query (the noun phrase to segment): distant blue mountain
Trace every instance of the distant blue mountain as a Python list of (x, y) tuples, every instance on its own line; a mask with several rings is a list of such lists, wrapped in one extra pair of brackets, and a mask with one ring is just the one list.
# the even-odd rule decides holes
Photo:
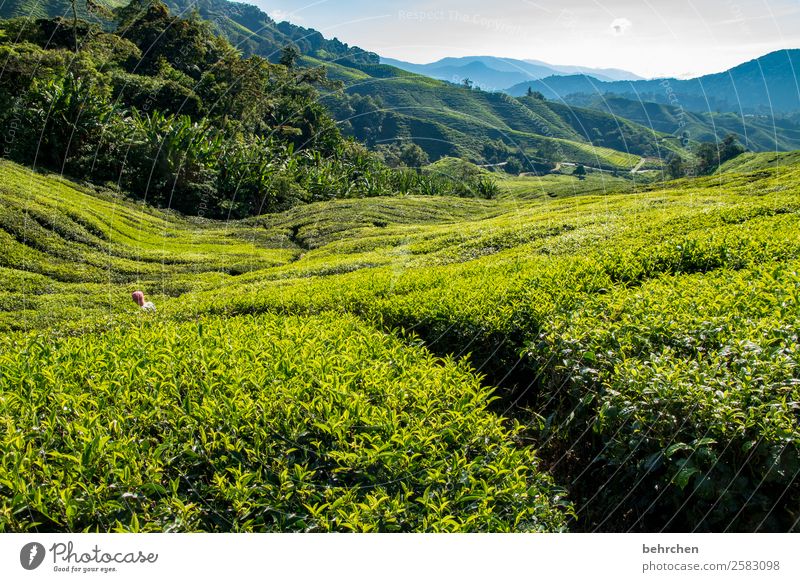
[(416, 64), (389, 58), (381, 58), (381, 62), (411, 72), (428, 76), (436, 79), (459, 83), (468, 77), (476, 86), (486, 90), (503, 90), (514, 85), (555, 75), (565, 75), (581, 73), (602, 81), (637, 80), (643, 79), (631, 72), (614, 69), (597, 69), (574, 66), (559, 66), (532, 60), (524, 60), (486, 56), (473, 56), (469, 57), (447, 57), (430, 64)]
[(686, 80), (668, 79), (620, 81), (604, 81), (586, 74), (566, 76), (555, 75), (510, 86), (507, 92), (515, 97), (525, 94), (529, 89), (540, 92), (549, 99), (566, 99), (575, 94), (616, 96), (630, 99), (672, 105), (690, 111), (704, 112), (727, 111), (743, 114), (760, 114), (764, 115), (800, 112), (800, 83), (797, 76), (800, 71), (800, 49), (791, 49), (773, 52), (723, 72)]

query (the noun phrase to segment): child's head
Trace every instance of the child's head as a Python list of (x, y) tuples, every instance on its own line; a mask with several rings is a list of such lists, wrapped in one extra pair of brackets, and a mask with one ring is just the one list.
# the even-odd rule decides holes
[(142, 291), (135, 291), (132, 295), (132, 297), (133, 301), (137, 303), (140, 307), (144, 305), (144, 295)]

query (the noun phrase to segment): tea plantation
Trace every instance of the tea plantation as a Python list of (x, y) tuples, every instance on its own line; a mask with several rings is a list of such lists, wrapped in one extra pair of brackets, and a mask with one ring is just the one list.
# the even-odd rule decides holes
[[(639, 192), (541, 196), (542, 185), (530, 178), (531, 196), (503, 195), (494, 200), (409, 196), (327, 201), (235, 223), (186, 218), (0, 161), (0, 530), (15, 531), (788, 531), (800, 529), (800, 345), (800, 165), (751, 161), (710, 177), (639, 187)], [(157, 304), (157, 314), (142, 313), (129, 297), (138, 288)]]

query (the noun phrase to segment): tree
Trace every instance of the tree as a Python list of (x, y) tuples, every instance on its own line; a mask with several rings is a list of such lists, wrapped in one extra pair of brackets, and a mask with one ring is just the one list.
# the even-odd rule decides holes
[(380, 98), (366, 95), (341, 93), (328, 95), (325, 103), (333, 112), (336, 119), (342, 120), (341, 125), (344, 131), (348, 130), (352, 136), (368, 145), (374, 145), (383, 128), (387, 115)]
[(82, 171), (82, 158), (87, 156), (91, 159), (94, 149), (115, 110), (106, 93), (93, 84), (93, 79), (83, 78), (70, 72), (65, 76), (48, 80), (36, 80), (28, 91), (24, 93), (17, 104), (18, 110), (13, 114), (20, 126), (15, 147), (14, 158), (24, 163), (33, 160), (42, 165), (60, 171)]
[[(111, 10), (94, 0), (85, 0), (86, 13), (94, 15), (106, 20), (111, 20), (115, 17)], [(74, 40), (75, 52), (79, 52), (79, 41), (78, 37), (79, 33), (78, 0), (69, 0), (72, 17), (72, 24)]]
[(573, 173), (573, 175), (577, 176), (579, 180), (585, 179), (587, 172), (584, 165), (582, 164), (578, 164)]
[(716, 144), (708, 142), (705, 142), (700, 144), (696, 152), (698, 160), (698, 170), (700, 174), (707, 174), (712, 172), (719, 164), (718, 149)]
[(78, 35), (78, 21), (77, 4), (77, 0), (70, 0), (71, 9), (73, 17), (73, 30), (75, 46), (75, 50), (76, 54), (79, 50)]
[(411, 142), (401, 145), (393, 144), (389, 145), (385, 144), (378, 146), (377, 150), (382, 159), (389, 167), (396, 168), (404, 167), (418, 169), (430, 163), (427, 153), (418, 145)]
[(101, 18), (109, 21), (114, 19), (114, 15), (113, 11), (104, 5), (94, 0), (86, 0), (86, 4), (87, 12), (95, 15)]
[(470, 78), (466, 78), (462, 80), (462, 86), (468, 90), (472, 90), (474, 86), (473, 82)]
[(674, 179), (685, 177), (685, 168), (683, 158), (674, 154), (667, 159), (666, 169), (668, 176)]
[(482, 154), (487, 163), (492, 164), (500, 163), (507, 160), (515, 152), (510, 148), (501, 140), (497, 139), (498, 140), (488, 140), (484, 145), (482, 149)]
[(301, 57), (301, 53), (298, 47), (293, 44), (287, 44), (281, 51), (280, 64), (291, 70), (295, 68), (297, 60)]
[(230, 53), (234, 50), (228, 42), (212, 33), (210, 23), (195, 19), (182, 19), (171, 15), (166, 5), (157, 0), (138, 0), (136, 4), (132, 4), (119, 14), (117, 33), (137, 45), (142, 52), (142, 56), (134, 71), (138, 74), (159, 74), (164, 60), (176, 70), (196, 80), (200, 79), (202, 72), (210, 69), (225, 55)]
[(120, 7), (113, 11), (117, 25), (117, 32), (121, 34), (125, 34), (125, 30), (134, 22), (146, 14), (152, 3), (150, 0), (131, 0), (131, 2)]
[(729, 134), (720, 142), (715, 143), (709, 142), (705, 142), (700, 145), (696, 153), (699, 160), (698, 169), (700, 174), (708, 174), (712, 173), (724, 163), (736, 157), (747, 150), (738, 142), (738, 137), (734, 134)]
[[(300, 49), (292, 44), (284, 51), (283, 66), (258, 56), (245, 57), (195, 16), (187, 19), (174, 17), (160, 0), (135, 0), (115, 13), (118, 24), (115, 32), (106, 32), (96, 24), (78, 20), (79, 58), (72, 52), (75, 39), (72, 18), (34, 21), (25, 41), (10, 49), (8, 27), (19, 26), (14, 22), (0, 24), (0, 53), (4, 58), (4, 73), (0, 78), (0, 132), (7, 136), (3, 156), (100, 184), (115, 182), (119, 188), (156, 204), (208, 218), (237, 218), (282, 210), (294, 204), (333, 198), (372, 196), (403, 192), (492, 196), (492, 184), (479, 182), (478, 177), (453, 179), (415, 170), (429, 163), (425, 150), (409, 140), (391, 146), (384, 156), (401, 170), (394, 172), (380, 162), (380, 158), (355, 141), (345, 139), (320, 98), (319, 88), (338, 89), (338, 82), (328, 80), (325, 67), (307, 68), (294, 63)], [(398, 132), (398, 121), (385, 113), (379, 99), (357, 96), (342, 100), (342, 107), (353, 120), (352, 127), (375, 143), (385, 122), (395, 124), (388, 133)], [(79, 17), (84, 5), (97, 0), (74, 0)]]
[(504, 168), (505, 172), (514, 175), (519, 175), (523, 170), (523, 166), (521, 162), (515, 157), (509, 157)]
[(739, 143), (737, 134), (728, 134), (721, 143), (720, 150), (720, 154), (721, 164), (740, 155), (746, 151), (746, 148)]
[(409, 142), (401, 147), (400, 152), (399, 159), (404, 166), (411, 168), (415, 168), (417, 169), (429, 164), (429, 158), (426, 152), (418, 145), (412, 142)]
[(529, 86), (527, 90), (527, 95), (528, 97), (543, 101), (546, 99), (544, 95), (541, 92), (537, 91), (533, 91), (532, 87)]

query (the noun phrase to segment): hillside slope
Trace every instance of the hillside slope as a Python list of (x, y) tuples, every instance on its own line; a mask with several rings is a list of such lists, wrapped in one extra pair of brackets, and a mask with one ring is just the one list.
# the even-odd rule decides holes
[(748, 173), (757, 175), (767, 173), (775, 173), (779, 174), (788, 171), (800, 164), (800, 151), (793, 151), (782, 153), (771, 152), (753, 153), (745, 153), (723, 164), (719, 169), (719, 173)]
[[(245, 53), (266, 56), (277, 62), (282, 48), (291, 43), (296, 44), (301, 51), (308, 56), (332, 60), (343, 57), (370, 62), (378, 62), (378, 56), (356, 47), (351, 47), (335, 39), (325, 39), (319, 32), (285, 23), (277, 23), (261, 10), (250, 4), (225, 0), (166, 0), (165, 3), (174, 14), (186, 18), (194, 14), (209, 22), (215, 32), (228, 38), (232, 44)], [(67, 0), (5, 0), (0, 5), (0, 18), (13, 18), (20, 17), (41, 18), (66, 17), (71, 16), (71, 3)], [(129, 0), (100, 0), (99, 4), (114, 8), (129, 5)], [(83, 3), (78, 3), (79, 18), (95, 20), (99, 17), (87, 13)]]
[[(207, 315), (179, 322), (195, 310), (189, 295), (205, 289), (230, 289), (242, 273), (259, 271), (269, 280), (312, 276), (310, 271), (338, 270), (333, 261), (300, 261), (308, 246), (304, 212), (280, 217), (269, 225), (189, 220), (0, 162), (0, 279), (4, 285), (0, 300), (0, 420), (12, 429), (3, 433), (4, 460), (0, 464), (0, 531), (509, 531), (561, 531), (571, 510), (550, 478), (540, 471), (533, 448), (517, 446), (518, 430), (488, 410), (490, 393), (466, 364), (442, 358), (346, 314), (222, 317)], [(350, 230), (409, 211), (408, 221), (432, 224), (453, 221), (455, 215), (486, 214), (482, 203), (448, 203), (439, 215), (411, 201), (378, 203), (362, 221), (350, 211)], [(129, 299), (133, 289), (144, 289), (157, 304), (158, 314), (144, 318)], [(48, 451), (47, 457), (19, 466), (34, 441)], [(25, 379), (32, 365), (38, 370), (31, 385)], [(35, 399), (23, 396), (34, 385)], [(447, 476), (458, 466), (456, 482)]]
[(278, 23), (257, 7), (251, 4), (226, 0), (166, 0), (166, 4), (173, 13), (186, 16), (196, 11), (199, 17), (210, 22), (214, 31), (225, 37), (240, 50), (247, 54), (256, 54), (267, 57), (275, 63), (279, 59), (281, 50), (289, 44), (294, 44), (305, 56), (332, 61), (343, 58), (354, 61), (377, 63), (379, 58), (374, 54), (357, 47), (352, 47), (336, 39), (327, 39), (318, 31), (283, 22)]
[[(788, 531), (798, 526), (800, 451), (797, 410), (800, 369), (797, 336), (800, 290), (800, 167), (793, 163), (682, 181), (636, 194), (489, 201), (414, 196), (326, 202), (242, 222), (192, 221), (96, 193), (3, 161), (0, 165), (2, 255), (0, 415), (7, 426), (0, 476), (0, 527), (5, 530), (45, 529), (269, 531), (552, 531), (564, 528), (573, 511), (551, 479), (563, 485), (575, 506), (570, 528), (583, 531)], [(129, 297), (139, 287), (159, 306), (154, 316), (139, 315)], [(494, 394), (492, 409), (522, 424), (504, 423), (486, 408)], [(38, 445), (55, 454), (37, 457)]]
[(611, 95), (597, 95), (578, 94), (565, 97), (566, 103), (577, 107), (588, 108), (612, 114), (658, 131), (677, 136), (684, 134), (693, 140), (703, 142), (721, 141), (727, 134), (734, 133), (746, 147), (753, 151), (788, 151), (800, 149), (800, 125), (795, 121), (779, 117), (748, 115), (743, 117), (736, 113), (695, 113), (671, 105), (628, 99)]
[(631, 169), (642, 155), (665, 158), (669, 152), (678, 149), (678, 141), (631, 122), (617, 120), (610, 115), (529, 98), (520, 100), (509, 98), (506, 94), (472, 90), (407, 72), (399, 74), (384, 65), (352, 65), (370, 76), (366, 79), (355, 80), (346, 84), (347, 93), (378, 99), (387, 115), (383, 130), (374, 137), (379, 142), (391, 141), (401, 137), (412, 140), (428, 151), (433, 159), (445, 156), (465, 156), (481, 161), (484, 147), (489, 140), (499, 140), (521, 150), (529, 159), (537, 161), (567, 161), (614, 169)]
[[(51, 18), (59, 16), (66, 17), (72, 17), (72, 8), (69, 0), (4, 0), (0, 5), (0, 18)], [(111, 8), (115, 8), (127, 5), (128, 0), (98, 0), (97, 4)], [(93, 15), (87, 12), (85, 4), (79, 2), (76, 6), (80, 19), (95, 19)]]
[[(277, 24), (257, 7), (223, 0), (204, 0), (199, 3), (186, 0), (171, 0), (166, 3), (173, 13), (186, 17), (197, 15), (246, 55), (256, 54), (278, 62), (282, 48), (293, 43), (302, 53), (301, 64), (310, 67), (325, 66), (330, 78), (344, 82), (345, 94), (334, 91), (324, 100), (344, 131), (373, 146), (411, 141), (421, 146), (432, 160), (447, 156), (466, 157), (483, 164), (488, 158), (484, 149), (488, 141), (499, 140), (523, 163), (525, 171), (537, 171), (560, 162), (578, 163), (613, 170), (631, 170), (642, 156), (662, 158), (677, 147), (655, 131), (632, 123), (619, 123), (609, 115), (590, 113), (604, 129), (600, 133), (588, 127), (575, 128), (575, 121), (557, 121), (549, 112), (533, 111), (503, 94), (474, 91), (378, 63), (378, 56), (334, 39), (325, 39), (319, 32), (283, 22)], [(40, 10), (55, 15), (63, 14), (67, 4), (56, 0), (39, 5)], [(0, 6), (0, 16), (18, 15), (21, 4), (11, 3)], [(587, 113), (575, 111), (570, 116), (586, 117)], [(564, 112), (556, 112), (556, 117), (565, 117)]]
[[(671, 148), (658, 145), (662, 137), (634, 124), (615, 124), (612, 118), (602, 120), (607, 128), (616, 125), (616, 135), (608, 139), (614, 144), (605, 144), (603, 136), (586, 130), (564, 134), (542, 118), (520, 113), (520, 107), (498, 94), (465, 91), (452, 83), (434, 82), (422, 75), (410, 74), (392, 66), (380, 65), (377, 55), (346, 45), (336, 39), (326, 40), (319, 32), (286, 22), (276, 23), (256, 7), (224, 0), (204, 0), (200, 3), (183, 0), (170, 0), (167, 4), (174, 12), (181, 13), (197, 9), (201, 18), (208, 20), (217, 31), (246, 53), (266, 56), (275, 62), (283, 46), (296, 44), (305, 57), (303, 63), (309, 66), (325, 65), (331, 78), (343, 81), (347, 92), (375, 99), (390, 117), (371, 137), (372, 144), (411, 140), (423, 148), (433, 160), (446, 156), (465, 156), (477, 161), (484, 161), (483, 146), (488, 139), (500, 139), (534, 161), (567, 161), (609, 168), (631, 169), (642, 155), (658, 157)], [(348, 120), (347, 109), (341, 108), (337, 116), (345, 126)], [(525, 63), (527, 70), (542, 66)], [(606, 149), (614, 149), (628, 155), (619, 155)], [(498, 83), (492, 86), (500, 89), (508, 84)], [(578, 144), (554, 141), (554, 137)], [(457, 64), (442, 62), (443, 67)]]
[[(199, 4), (182, 0), (170, 0), (168, 4), (174, 12), (197, 8), (201, 17), (211, 22), (215, 29), (246, 53), (259, 54), (276, 61), (282, 47), (290, 43), (296, 44), (305, 56), (304, 63), (309, 66), (326, 65), (330, 77), (344, 82), (347, 93), (375, 99), (388, 118), (370, 137), (372, 144), (411, 140), (421, 146), (433, 160), (446, 156), (465, 156), (483, 162), (483, 144), (489, 139), (500, 139), (534, 161), (567, 161), (609, 168), (631, 169), (642, 155), (660, 157), (670, 150), (670, 144), (660, 144), (663, 137), (635, 124), (617, 124), (608, 116), (602, 123), (608, 128), (616, 125), (616, 135), (610, 136), (606, 145), (602, 135), (586, 130), (564, 134), (547, 121), (520, 111), (520, 107), (499, 95), (477, 91), (469, 92), (451, 83), (433, 82), (427, 77), (380, 64), (376, 55), (323, 37), (319, 32), (283, 22), (278, 24), (257, 8), (224, 0), (205, 0)], [(351, 115), (348, 107), (330, 107), (345, 127)], [(575, 144), (551, 140), (555, 137), (580, 143)], [(619, 155), (605, 149), (614, 149), (628, 155)], [(526, 68), (541, 67), (526, 62)], [(228, 26), (229, 21), (236, 21), (237, 27)], [(500, 83), (492, 86), (499, 88), (506, 85)]]

